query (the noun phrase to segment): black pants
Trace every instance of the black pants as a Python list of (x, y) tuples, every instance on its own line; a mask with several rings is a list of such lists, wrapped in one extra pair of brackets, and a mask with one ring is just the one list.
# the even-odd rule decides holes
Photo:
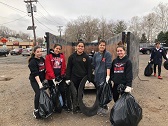
[(37, 109), (39, 108), (39, 101), (40, 95), (40, 91), (38, 83), (33, 81), (34, 82), (30, 81), (32, 87), (35, 93), (34, 100), (34, 108)]
[[(161, 64), (159, 64), (158, 67), (158, 76), (162, 75), (161, 74)], [(156, 73), (156, 68), (157, 64), (154, 64), (154, 73)]]
[(115, 103), (119, 98), (120, 93), (118, 93), (117, 87), (118, 89), (118, 84), (114, 84), (113, 88), (112, 89), (113, 95), (113, 99)]
[(71, 94), (72, 98), (71, 96), (72, 100), (73, 108), (74, 109), (79, 105), (78, 102), (78, 90), (80, 83), (83, 78), (84, 77), (79, 78), (79, 77), (72, 76), (71, 81), (72, 82), (69, 87), (70, 89)]

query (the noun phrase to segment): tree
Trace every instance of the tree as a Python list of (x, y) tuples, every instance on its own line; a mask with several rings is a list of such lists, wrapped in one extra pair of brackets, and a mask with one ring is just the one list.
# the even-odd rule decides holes
[(146, 43), (147, 41), (146, 35), (147, 34), (143, 33), (141, 39), (140, 43), (141, 42), (142, 43)]
[(114, 33), (117, 34), (118, 34), (125, 31), (127, 28), (127, 27), (125, 22), (121, 20), (122, 21), (119, 21), (115, 24), (114, 29)]
[(162, 31), (158, 34), (157, 39), (157, 40), (163, 43), (165, 42), (165, 35), (163, 31)]

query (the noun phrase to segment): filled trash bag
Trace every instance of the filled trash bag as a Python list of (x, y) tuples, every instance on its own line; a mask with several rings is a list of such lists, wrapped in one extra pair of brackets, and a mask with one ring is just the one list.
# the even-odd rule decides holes
[(145, 69), (144, 71), (144, 75), (147, 76), (151, 76), (153, 72), (153, 66), (152, 62), (148, 62), (148, 64)]
[(168, 60), (166, 60), (163, 65), (166, 70), (168, 70)]
[(110, 117), (110, 121), (113, 126), (137, 126), (140, 121), (142, 118), (142, 109), (139, 104), (135, 101), (134, 97), (129, 93), (123, 93), (122, 95), (117, 101), (114, 105), (112, 109), (111, 110)]
[(99, 97), (100, 95), (99, 99), (99, 103), (102, 107), (103, 106), (107, 104), (111, 101), (113, 96), (112, 95), (112, 85), (109, 81), (109, 83), (103, 82), (105, 83), (100, 84), (99, 91)]
[(62, 113), (60, 112), (62, 112), (63, 100), (59, 90), (58, 89), (58, 85), (54, 87), (53, 86), (50, 93), (53, 104), (53, 108), (54, 112)]
[(39, 113), (42, 118), (46, 118), (52, 114), (53, 112), (53, 104), (49, 96), (46, 92), (45, 90), (41, 89), (40, 92), (39, 107)]

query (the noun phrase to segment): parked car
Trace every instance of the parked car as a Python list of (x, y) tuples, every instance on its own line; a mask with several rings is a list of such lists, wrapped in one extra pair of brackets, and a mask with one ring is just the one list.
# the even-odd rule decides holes
[(26, 48), (22, 50), (22, 56), (30, 56), (32, 52), (32, 48)]
[(0, 48), (0, 56), (3, 56), (4, 54), (5, 57), (9, 54), (10, 50), (6, 48)]
[(145, 47), (141, 47), (139, 51), (144, 54), (149, 54), (147, 55), (151, 54), (152, 50), (156, 47), (152, 46), (149, 46)]
[(10, 53), (11, 55), (15, 55), (13, 54), (18, 55), (22, 54), (22, 48), (15, 48), (17, 49), (13, 49)]
[(48, 50), (45, 48), (41, 48), (42, 50), (42, 52), (44, 52)]

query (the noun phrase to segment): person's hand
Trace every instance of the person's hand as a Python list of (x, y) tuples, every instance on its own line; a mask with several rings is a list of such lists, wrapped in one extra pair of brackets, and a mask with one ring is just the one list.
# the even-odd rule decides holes
[(67, 80), (65, 81), (67, 85), (70, 85), (70, 80)]
[(107, 84), (110, 78), (110, 76), (106, 76), (106, 82)]
[(56, 87), (57, 83), (55, 80), (55, 79), (52, 79), (53, 82)]
[(131, 91), (134, 89), (128, 86), (126, 86), (126, 90), (125, 88), (124, 92), (131, 93)]
[(43, 85), (40, 81), (38, 84), (40, 89), (43, 88)]

